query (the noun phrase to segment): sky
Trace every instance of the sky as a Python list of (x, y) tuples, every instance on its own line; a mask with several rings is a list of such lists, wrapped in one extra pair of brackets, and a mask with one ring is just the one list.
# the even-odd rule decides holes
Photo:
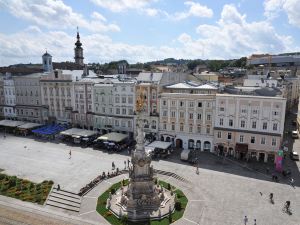
[(0, 0), (0, 67), (18, 63), (41, 63), (41, 56), (47, 50), (53, 57), (53, 62), (74, 61), (74, 44), (76, 40), (76, 29), (78, 25), (84, 50), (85, 63), (97, 62), (101, 63), (124, 59), (131, 63), (151, 61), (167, 58), (202, 59), (227, 59), (238, 58), (256, 53), (269, 53), (273, 54), (300, 51), (300, 0), (233, 0), (229, 1), (221, 0)]

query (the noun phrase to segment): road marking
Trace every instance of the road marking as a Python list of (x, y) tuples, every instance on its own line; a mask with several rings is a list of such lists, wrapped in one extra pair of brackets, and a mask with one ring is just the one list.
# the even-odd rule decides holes
[(82, 197), (85, 198), (90, 198), (95, 199), (99, 197), (87, 196)]
[(184, 217), (183, 219), (185, 219), (187, 221), (191, 222), (191, 223), (199, 225), (200, 224), (196, 222), (188, 219)]
[(79, 214), (79, 216), (85, 215), (93, 212), (96, 212), (96, 210), (91, 210), (93, 211), (84, 212), (86, 213)]

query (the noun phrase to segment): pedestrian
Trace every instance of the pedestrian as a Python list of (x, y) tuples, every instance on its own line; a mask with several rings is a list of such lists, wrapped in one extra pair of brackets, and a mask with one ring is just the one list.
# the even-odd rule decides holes
[(113, 161), (112, 163), (112, 170), (116, 169), (115, 168), (115, 165)]
[(5, 140), (6, 136), (5, 133), (3, 137), (4, 137)]
[(70, 149), (69, 154), (69, 159), (71, 159), (72, 153)]
[(128, 167), (129, 169), (130, 160), (128, 158), (127, 163), (128, 163)]
[(197, 163), (196, 169), (196, 173), (198, 176), (199, 172), (199, 167)]
[(244, 218), (244, 225), (247, 225), (248, 219), (246, 215)]
[(257, 225), (256, 220), (255, 218), (254, 221), (254, 225)]
[(60, 191), (60, 185), (58, 183), (57, 187), (57, 191)]
[(126, 159), (124, 162), (125, 170), (126, 168)]
[(290, 183), (293, 188), (294, 186), (294, 180), (295, 179), (291, 178)]

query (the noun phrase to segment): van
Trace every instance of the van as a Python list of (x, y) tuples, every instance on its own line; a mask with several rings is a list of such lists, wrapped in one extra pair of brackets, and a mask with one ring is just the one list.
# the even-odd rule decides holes
[(298, 131), (296, 130), (297, 131), (292, 131), (292, 138), (299, 138)]

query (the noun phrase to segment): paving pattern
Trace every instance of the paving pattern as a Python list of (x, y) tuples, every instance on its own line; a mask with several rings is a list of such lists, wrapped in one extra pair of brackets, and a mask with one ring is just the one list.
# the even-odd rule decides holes
[[(272, 182), (270, 175), (247, 168), (247, 164), (230, 161), (208, 154), (202, 153), (199, 157), (199, 174), (196, 173), (196, 168), (179, 160), (176, 154), (168, 160), (153, 161), (154, 168), (158, 170), (158, 177), (183, 190), (188, 198), (189, 202), (183, 218), (175, 223), (185, 225), (193, 224), (208, 225), (238, 225), (243, 224), (243, 219), (246, 214), (249, 219), (249, 224), (253, 224), (253, 220), (257, 218), (257, 225), (300, 225), (300, 194), (298, 185), (294, 188), (282, 180), (278, 183)], [(124, 169), (124, 161), (130, 158), (125, 154), (112, 154), (100, 151), (95, 151), (89, 148), (71, 147), (64, 144), (60, 144), (35, 141), (29, 138), (7, 136), (6, 140), (0, 139), (0, 168), (5, 169), (5, 173), (15, 175), (38, 182), (51, 179), (64, 190), (76, 193), (84, 186), (104, 171), (108, 173), (111, 169), (112, 160), (120, 169)], [(93, 224), (108, 224), (95, 210), (98, 196), (110, 187), (113, 183), (128, 178), (127, 173), (116, 177), (102, 182), (82, 198), (79, 212), (67, 212), (63, 209), (45, 206), (39, 208), (42, 210), (56, 212), (67, 217), (74, 217), (88, 221), (93, 221)], [(292, 212), (290, 216), (282, 212), (283, 203), (287, 200), (291, 200)], [(298, 164), (289, 161), (294, 167), (294, 179), (300, 181)], [(270, 192), (274, 193), (275, 205), (270, 204), (268, 197)], [(70, 160), (68, 155), (70, 148), (73, 152)], [(296, 140), (295, 145), (300, 145), (300, 140)], [(10, 220), (1, 214), (0, 218)], [(13, 204), (19, 204), (20, 201), (15, 200)], [(27, 208), (33, 204), (26, 204)], [(77, 224), (88, 224), (83, 222)]]

